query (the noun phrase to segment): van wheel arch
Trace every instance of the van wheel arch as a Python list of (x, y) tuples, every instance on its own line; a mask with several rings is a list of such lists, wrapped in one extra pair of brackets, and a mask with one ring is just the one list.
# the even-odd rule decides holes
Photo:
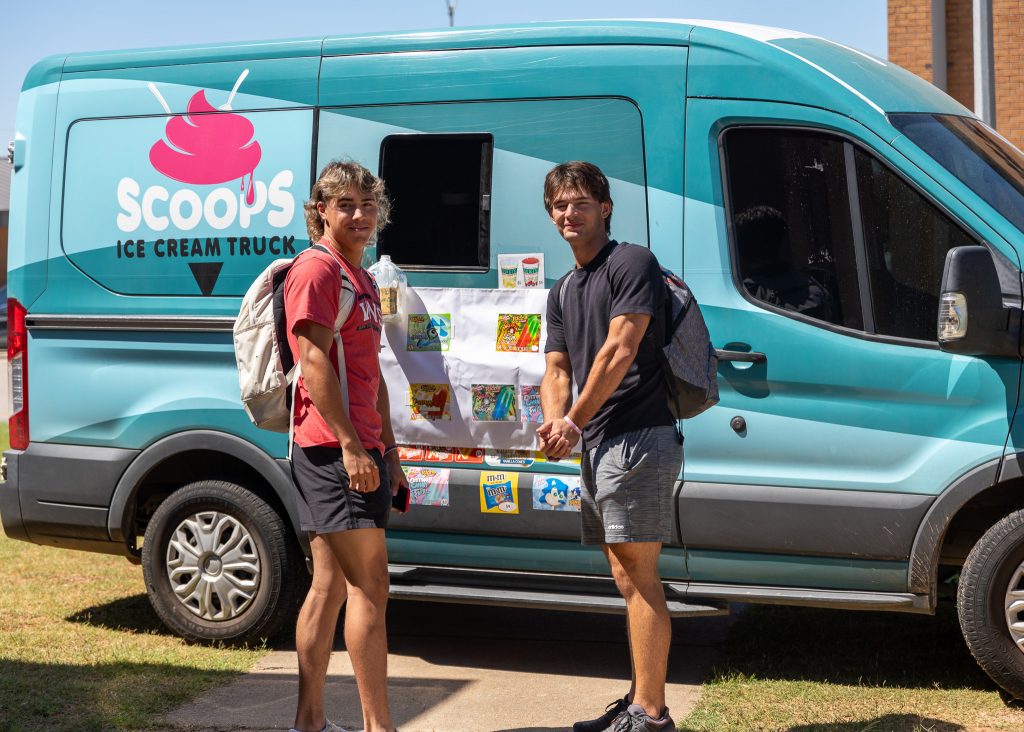
[(913, 593), (929, 595), (934, 609), (940, 565), (959, 568), (975, 544), (989, 528), (1007, 515), (1024, 507), (1024, 477), (1006, 477), (1006, 473), (1000, 474), (1001, 459), (997, 458), (976, 467), (962, 476), (935, 499), (919, 526), (911, 551), (908, 578), (908, 590)]
[(123, 541), (133, 555), (138, 555), (137, 537), (144, 533), (146, 525), (139, 525), (137, 517), (150, 515), (166, 496), (188, 483), (197, 480), (226, 480), (243, 485), (275, 508), (289, 526), (304, 552), (308, 554), (308, 547), (299, 528), (291, 478), (277, 461), (261, 449), (235, 435), (209, 430), (196, 430), (174, 434), (162, 439), (142, 450), (125, 471), (115, 488), (108, 516), (108, 530), (113, 541)]

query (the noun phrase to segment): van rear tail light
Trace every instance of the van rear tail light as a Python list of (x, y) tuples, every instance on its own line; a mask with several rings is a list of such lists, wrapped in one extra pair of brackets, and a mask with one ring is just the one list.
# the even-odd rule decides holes
[(938, 340), (943, 341), (950, 341), (962, 339), (966, 336), (968, 324), (968, 310), (966, 296), (959, 292), (944, 292), (941, 296), (939, 309), (938, 330)]
[(15, 298), (9, 298), (8, 303), (8, 352), (9, 390), (11, 413), (9, 421), (10, 444), (13, 449), (27, 449), (29, 442), (29, 435), (27, 367), (27, 343), (26, 310)]

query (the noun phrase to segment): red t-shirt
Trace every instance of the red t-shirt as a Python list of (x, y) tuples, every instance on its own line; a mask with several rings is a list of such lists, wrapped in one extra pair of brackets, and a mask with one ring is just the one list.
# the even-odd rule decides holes
[[(339, 330), (344, 351), (349, 403), (348, 415), (364, 448), (383, 450), (381, 417), (376, 408), (379, 384), (379, 354), (381, 338), (381, 316), (379, 296), (371, 275), (363, 269), (353, 267), (340, 255), (310, 249), (300, 252), (286, 276), (284, 294), (288, 333), (288, 343), (296, 363), (300, 361), (297, 340), (294, 331), (299, 322), (308, 321), (324, 326), (333, 332), (342, 298), (352, 299), (353, 295), (342, 291), (342, 277), (339, 264), (344, 267), (355, 293), (350, 315)], [(305, 385), (304, 379), (301, 375), (296, 388), (294, 428), (294, 441), (302, 447), (323, 446), (340, 447), (339, 442), (312, 402)], [(329, 356), (333, 367), (338, 368), (337, 345), (332, 344)], [(330, 250), (330, 244), (321, 240), (320, 244)]]

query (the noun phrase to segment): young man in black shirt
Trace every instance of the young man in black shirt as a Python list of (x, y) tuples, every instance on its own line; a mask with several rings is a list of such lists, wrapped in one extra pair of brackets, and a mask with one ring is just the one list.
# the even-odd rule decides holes
[[(544, 204), (554, 224), (571, 248), (577, 266), (552, 286), (547, 305), (546, 371), (540, 389), (545, 422), (538, 430), (541, 450), (551, 459), (566, 457), (582, 440), (582, 543), (601, 545), (626, 604), (633, 681), (628, 695), (610, 705), (602, 717), (574, 724), (574, 732), (646, 732), (676, 729), (664, 701), (671, 623), (657, 566), (662, 543), (671, 539), (671, 492), (682, 465), (682, 450), (667, 402), (667, 389), (652, 343), (643, 335), (664, 307), (665, 289), (658, 262), (647, 248), (610, 240), (610, 224), (613, 205), (607, 179), (595, 165), (576, 161), (558, 165), (545, 177)], [(580, 396), (573, 404), (571, 382), (574, 378)]]

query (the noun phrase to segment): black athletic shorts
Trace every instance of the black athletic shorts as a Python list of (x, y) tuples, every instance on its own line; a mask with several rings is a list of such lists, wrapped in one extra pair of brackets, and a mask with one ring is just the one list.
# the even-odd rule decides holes
[(298, 491), (298, 507), (301, 531), (324, 534), (362, 528), (386, 528), (391, 504), (391, 490), (389, 474), (381, 454), (376, 448), (367, 452), (377, 464), (381, 483), (377, 490), (369, 493), (359, 493), (349, 488), (349, 477), (343, 463), (341, 449), (334, 447), (301, 447), (294, 443), (292, 453), (292, 476)]

